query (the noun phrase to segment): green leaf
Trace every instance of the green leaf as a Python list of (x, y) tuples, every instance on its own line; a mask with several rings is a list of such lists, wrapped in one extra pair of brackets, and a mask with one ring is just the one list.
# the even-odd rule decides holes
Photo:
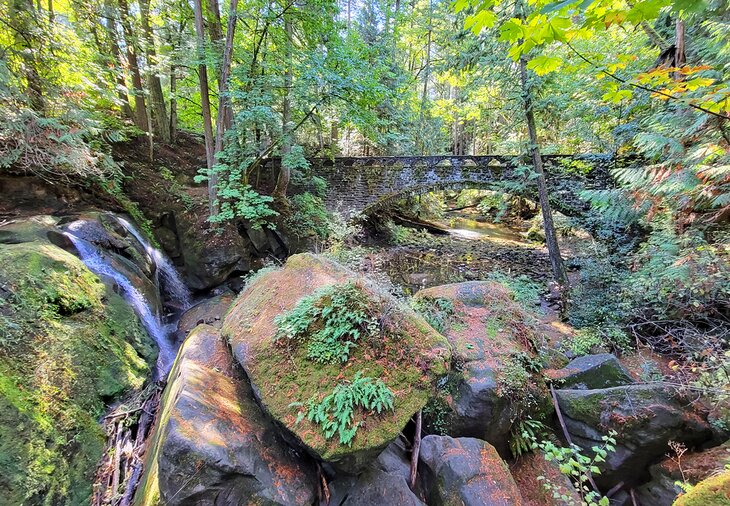
[(558, 69), (562, 63), (561, 59), (556, 57), (552, 57), (541, 55), (534, 58), (527, 63), (527, 68), (533, 70), (539, 76), (545, 75)]

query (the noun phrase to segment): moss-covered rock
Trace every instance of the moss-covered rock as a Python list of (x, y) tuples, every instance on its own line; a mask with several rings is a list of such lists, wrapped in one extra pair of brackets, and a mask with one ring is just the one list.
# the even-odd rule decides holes
[(234, 365), (230, 351), (217, 330), (212, 326), (200, 325), (191, 332), (180, 351), (169, 377), (146, 466), (146, 476), (136, 498), (138, 504), (155, 504), (158, 500), (167, 505), (261, 504), (294, 506), (313, 504), (317, 482), (313, 464), (303, 455), (298, 454), (284, 443), (273, 424), (255, 402), (249, 385), (239, 368)]
[(726, 466), (730, 461), (730, 441), (722, 445), (701, 451), (688, 451), (679, 456), (671, 448), (668, 456), (658, 463), (651, 466), (649, 470), (651, 477), (650, 481), (636, 489), (636, 496), (641, 504), (650, 504), (660, 506), (670, 506), (682, 491), (681, 484), (693, 486), (706, 479), (724, 471)]
[(98, 421), (109, 404), (129, 390), (140, 388), (148, 375), (156, 353), (155, 348), (133, 312), (119, 296), (110, 290), (73, 255), (49, 242), (45, 232), (51, 222), (30, 220), (26, 225), (36, 231), (16, 236), (17, 240), (4, 244), (0, 250), (0, 496), (6, 504), (81, 504), (89, 501), (95, 467), (104, 449), (105, 436)]
[(726, 471), (718, 475), (709, 478), (699, 483), (689, 492), (681, 496), (674, 502), (674, 506), (730, 506), (730, 471)]
[(449, 381), (442, 386), (442, 404), (449, 410), (429, 409), (426, 413), (426, 423), (433, 430), (455, 436), (465, 436), (485, 439), (506, 455), (511, 427), (514, 419), (530, 416), (537, 417), (550, 409), (546, 387), (538, 372), (541, 365), (533, 347), (538, 340), (537, 320), (514, 300), (510, 291), (503, 285), (489, 280), (442, 285), (419, 291), (414, 297), (414, 304), (432, 324), (442, 329), (453, 349), (453, 365)]
[(552, 371), (550, 377), (558, 383), (563, 389), (596, 389), (627, 385), (634, 382), (629, 372), (618, 360), (614, 355), (606, 353), (605, 354), (587, 355), (575, 358), (562, 369)]
[(602, 473), (596, 476), (597, 484), (609, 488), (621, 480), (630, 485), (646, 479), (649, 464), (669, 452), (668, 441), (675, 441), (691, 447), (709, 442), (715, 434), (707, 421), (707, 413), (701, 406), (695, 405), (682, 398), (672, 389), (659, 384), (646, 384), (624, 386), (595, 390), (556, 390), (556, 395), (568, 429), (575, 443), (588, 450), (594, 446), (602, 444), (601, 437), (611, 431), (616, 431), (616, 450), (608, 455), (606, 462), (599, 464)]
[[(400, 304), (361, 280), (357, 282), (368, 304), (377, 315), (379, 330), (377, 336), (363, 337), (351, 350), (348, 360), (319, 363), (308, 357), (308, 346), (285, 338), (277, 340), (278, 329), (275, 318), (294, 309), (303, 297), (312, 295), (317, 289), (356, 280), (356, 276), (349, 270), (325, 258), (308, 254), (291, 256), (282, 269), (266, 273), (253, 280), (235, 301), (224, 321), (223, 334), (230, 340), (235, 357), (243, 366), (259, 399), (266, 410), (316, 457), (337, 464), (340, 468), (351, 470), (360, 469), (396, 438), (413, 414), (424, 406), (433, 392), (433, 386), (437, 378), (446, 373), (450, 356), (448, 343), (411, 309)], [(351, 445), (341, 444), (336, 436), (327, 438), (319, 426), (306, 418), (308, 403), (318, 403), (338, 385), (351, 381), (358, 374), (381, 380), (394, 395), (394, 409), (376, 413), (359, 408), (357, 415), (359, 424)]]

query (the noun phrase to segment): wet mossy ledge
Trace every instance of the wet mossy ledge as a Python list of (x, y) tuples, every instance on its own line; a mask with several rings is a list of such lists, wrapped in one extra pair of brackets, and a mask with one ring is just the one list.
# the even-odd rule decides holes
[[(225, 318), (222, 333), (229, 340), (235, 357), (242, 365), (263, 408), (315, 457), (334, 464), (341, 469), (351, 471), (361, 468), (397, 437), (413, 415), (425, 406), (434, 393), (437, 380), (448, 372), (451, 354), (448, 342), (411, 309), (335, 262), (312, 254), (292, 255), (281, 269), (271, 270), (256, 277), (238, 297)], [(346, 434), (326, 428), (337, 422), (346, 429)], [(352, 400), (359, 396), (368, 399), (359, 404)], [(375, 398), (379, 396), (387, 401), (380, 406)], [(392, 406), (387, 403), (389, 398), (384, 389), (392, 394)], [(351, 409), (337, 409), (352, 401)], [(337, 412), (346, 419), (338, 421)], [(351, 302), (359, 307), (346, 307)]]
[(108, 289), (78, 258), (48, 241), (46, 232), (55, 224), (52, 218), (45, 217), (13, 223), (0, 228), (0, 392), (0, 504), (85, 504), (89, 502), (95, 468), (104, 449), (105, 437), (99, 422), (109, 404), (131, 390), (141, 388), (156, 357), (156, 349), (132, 310), (119, 295)]

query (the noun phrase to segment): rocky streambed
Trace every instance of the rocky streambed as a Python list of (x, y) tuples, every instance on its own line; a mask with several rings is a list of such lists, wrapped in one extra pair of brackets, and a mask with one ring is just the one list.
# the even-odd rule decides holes
[[(248, 280), (239, 295), (223, 288), (191, 303), (145, 236), (113, 215), (89, 214), (64, 220), (41, 216), (0, 226), (3, 335), (0, 348), (2, 473), (0, 491), (8, 504), (67, 503), (178, 505), (261, 504), (380, 504), (540, 505), (579, 504), (585, 500), (558, 463), (530, 451), (530, 441), (576, 446), (586, 456), (611, 433), (615, 443), (586, 486), (610, 497), (613, 504), (671, 504), (681, 491), (675, 482), (703, 483), (679, 500), (684, 504), (721, 504), (728, 492), (727, 435), (716, 411), (690, 392), (659, 382), (648, 383), (628, 363), (610, 354), (570, 357), (559, 344), (570, 330), (555, 324), (497, 281), (433, 279), (410, 299), (396, 298), (374, 281), (325, 257), (308, 254), (291, 256), (281, 267), (264, 269)], [(160, 362), (157, 348), (176, 358)], [(150, 382), (156, 369), (161, 382)]]

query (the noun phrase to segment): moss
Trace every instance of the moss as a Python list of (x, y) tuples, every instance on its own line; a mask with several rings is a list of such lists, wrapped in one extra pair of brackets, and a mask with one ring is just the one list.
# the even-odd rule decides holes
[[(295, 255), (288, 260), (284, 269), (266, 274), (250, 283), (229, 311), (222, 332), (231, 342), (234, 353), (242, 363), (265, 408), (315, 453), (327, 460), (336, 461), (355, 454), (360, 455), (382, 447), (397, 436), (413, 414), (423, 407), (433, 394), (435, 379), (448, 371), (448, 342), (410, 308), (402, 306), (364, 282), (363, 291), (368, 297), (368, 305), (374, 308), (383, 327), (383, 333), (358, 340), (345, 363), (315, 363), (307, 357), (307, 347), (281, 339), (275, 345), (274, 338), (277, 332), (275, 317), (293, 309), (301, 298), (322, 287), (353, 280), (353, 273), (333, 262), (314, 255)], [(309, 400), (321, 401), (340, 381), (352, 379), (360, 370), (364, 376), (381, 379), (395, 395), (394, 410), (379, 414), (359, 413), (363, 423), (358, 430), (351, 447), (340, 445), (336, 437), (326, 441), (319, 427), (305, 419), (297, 422), (298, 414), (304, 414)]]
[(687, 493), (679, 497), (674, 504), (676, 506), (730, 506), (730, 471), (726, 471), (718, 475), (709, 478), (699, 483), (695, 486)]
[(89, 502), (95, 467), (104, 449), (105, 436), (98, 422), (108, 403), (130, 389), (141, 387), (149, 372), (149, 365), (155, 358), (154, 347), (133, 312), (119, 296), (110, 291), (75, 256), (39, 238), (34, 242), (4, 246), (0, 252), (0, 291), (5, 301), (0, 307), (3, 317), (0, 323), (13, 327), (24, 339), (0, 343), (0, 472), (0, 495), (11, 504), (80, 504)]

